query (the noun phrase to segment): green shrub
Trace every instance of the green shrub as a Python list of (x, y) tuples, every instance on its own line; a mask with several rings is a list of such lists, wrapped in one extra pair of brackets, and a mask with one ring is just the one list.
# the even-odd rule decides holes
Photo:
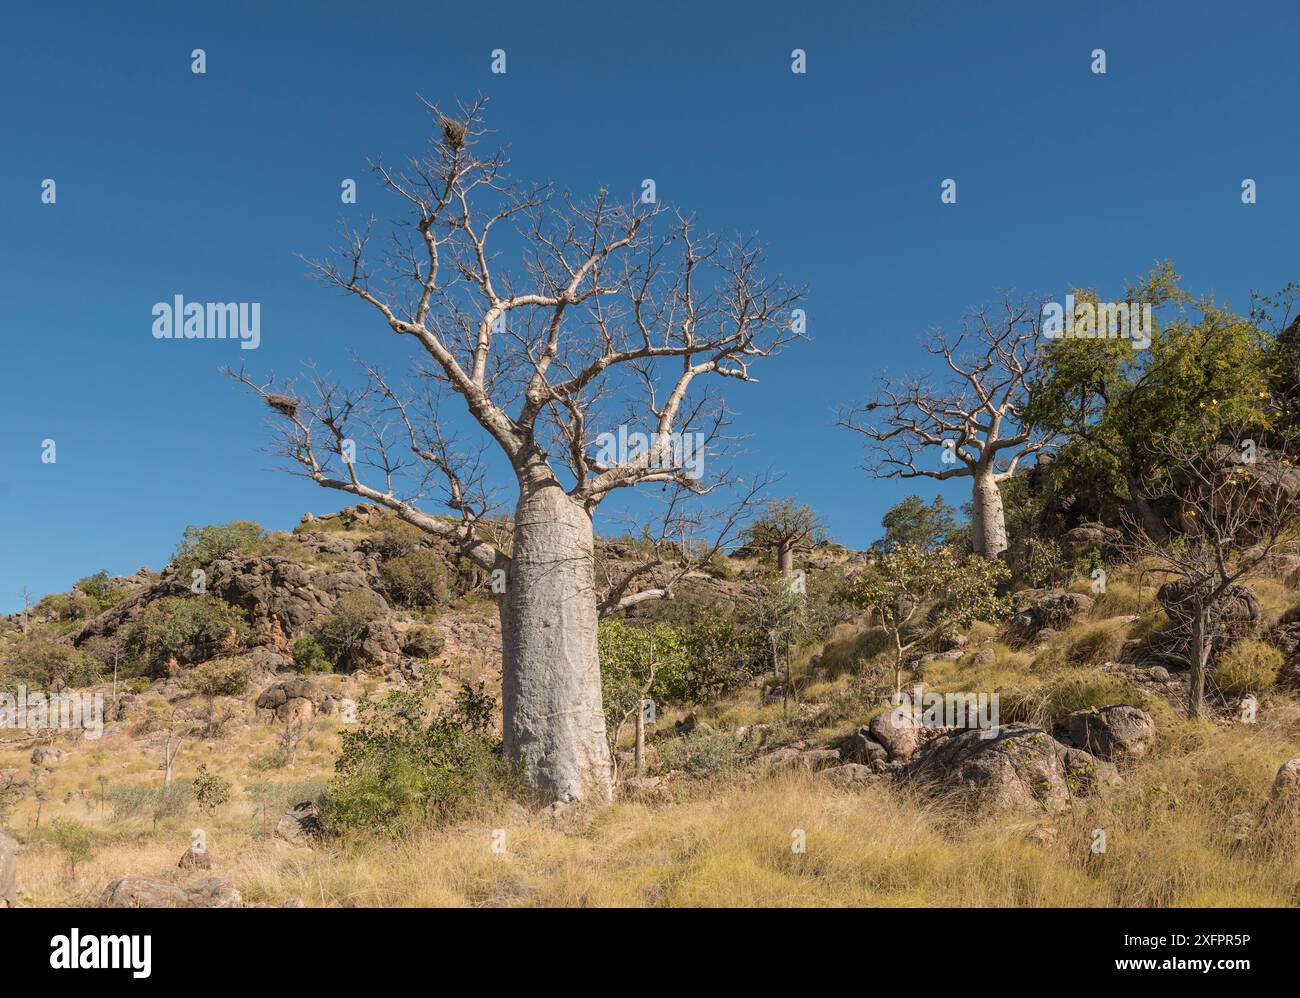
[(1280, 671), (1285, 663), (1285, 657), (1279, 649), (1265, 642), (1247, 639), (1237, 642), (1222, 654), (1212, 671), (1213, 681), (1223, 695), (1230, 697), (1240, 697), (1250, 693), (1263, 693), (1273, 688), (1276, 684)]
[(730, 732), (698, 729), (685, 736), (658, 742), (657, 746), (661, 768), (667, 771), (679, 770), (694, 778), (706, 778), (731, 772), (739, 766), (740, 760), (736, 753), (736, 740)]
[(95, 834), (91, 828), (73, 820), (62, 818), (55, 818), (41, 833), (42, 839), (60, 848), (68, 859), (71, 875), (75, 876), (77, 864), (93, 859), (94, 852)]
[(0, 664), (0, 676), (9, 684), (23, 684), (34, 688), (47, 690), (60, 685), (79, 687), (91, 685), (102, 678), (104, 668), (102, 663), (92, 655), (68, 645), (34, 637), (8, 647)]
[(164, 597), (150, 603), (128, 630), (127, 645), (130, 653), (153, 663), (172, 654), (183, 663), (195, 662), (209, 657), (219, 650), (233, 650), (248, 641), (249, 629), (242, 610), (210, 594)]
[(464, 817), (486, 802), (500, 799), (512, 786), (511, 775), (488, 732), (496, 703), (481, 688), (462, 687), (450, 708), (436, 706), (437, 678), (428, 678), (389, 692), (381, 701), (364, 700), (358, 710), (358, 728), (344, 733), (335, 775), (323, 799), (323, 813), (328, 826), (339, 831), (359, 831), (390, 836)]
[(185, 528), (182, 539), (175, 552), (174, 561), (183, 569), (183, 575), (196, 568), (201, 568), (236, 551), (249, 548), (262, 537), (263, 531), (258, 523), (251, 521), (235, 521), (225, 524), (216, 524), (200, 527), (191, 525)]
[(126, 596), (127, 588), (115, 582), (106, 570), (101, 570), (79, 580), (75, 584), (75, 588), (95, 602), (97, 609), (101, 611), (114, 605)]
[(311, 635), (302, 635), (293, 643), (292, 656), (295, 663), (303, 673), (327, 673), (333, 671), (333, 665), (318, 639)]
[(199, 807), (210, 815), (218, 808), (230, 800), (232, 784), (218, 775), (207, 770), (206, 764), (201, 764), (192, 783), (194, 798)]
[(415, 625), (407, 629), (402, 635), (401, 644), (402, 651), (409, 656), (420, 659), (430, 660), (436, 658), (442, 651), (445, 646), (445, 639), (441, 632), (433, 627), (425, 625)]
[(187, 689), (208, 697), (222, 696), (239, 697), (248, 691), (250, 680), (248, 663), (240, 659), (222, 659), (205, 662), (190, 669), (183, 678), (182, 685)]
[(403, 607), (434, 606), (448, 603), (451, 599), (452, 589), (449, 579), (449, 571), (445, 560), (436, 550), (422, 547), (402, 555), (386, 559), (381, 563), (380, 572), (386, 595), (396, 604)]
[(363, 589), (347, 592), (341, 597), (320, 629), (320, 641), (328, 657), (337, 664), (350, 664), (358, 660), (370, 625), (382, 616), (385, 609), (373, 593)]

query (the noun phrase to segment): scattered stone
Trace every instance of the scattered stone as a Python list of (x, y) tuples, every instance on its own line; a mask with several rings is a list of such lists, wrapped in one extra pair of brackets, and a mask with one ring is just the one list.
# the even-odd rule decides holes
[(921, 726), (919, 720), (905, 707), (897, 708), (890, 706), (871, 720), (868, 726), (868, 736), (884, 747), (890, 761), (905, 762), (910, 760), (916, 751), (921, 741)]
[(298, 804), (287, 811), (276, 825), (275, 834), (285, 841), (295, 845), (309, 845), (311, 840), (320, 838), (325, 833), (318, 806), (314, 802), (306, 801)]
[(182, 855), (177, 865), (182, 869), (196, 869), (207, 870), (211, 869), (212, 863), (211, 852), (205, 848), (200, 849), (193, 845)]
[(847, 762), (867, 766), (878, 761), (883, 762), (889, 758), (888, 750), (871, 736), (870, 729), (866, 726), (860, 726), (857, 730), (843, 739), (837, 746), (841, 758)]
[(1156, 734), (1155, 720), (1146, 712), (1128, 705), (1111, 705), (1092, 710), (1076, 711), (1062, 718), (1057, 724), (1055, 733), (1060, 740), (1079, 749), (1083, 749), (1103, 760), (1143, 758), (1154, 743)]
[(1056, 631), (1068, 626), (1092, 609), (1093, 601), (1089, 596), (1057, 589), (1044, 590), (1023, 590), (1014, 594), (1017, 610), (1010, 622), (1010, 629), (1023, 639), (1033, 639), (1046, 629)]
[(33, 752), (31, 758), (32, 765), (46, 766), (64, 761), (68, 756), (67, 752), (51, 746), (38, 746)]
[(239, 908), (243, 899), (229, 877), (214, 877), (201, 880), (186, 888), (136, 875), (127, 875), (110, 882), (99, 899), (98, 906), (103, 908)]

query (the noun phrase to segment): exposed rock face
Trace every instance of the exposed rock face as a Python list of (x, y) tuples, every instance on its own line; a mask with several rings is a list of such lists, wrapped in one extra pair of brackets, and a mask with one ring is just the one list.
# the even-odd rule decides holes
[(315, 803), (309, 801), (299, 803), (285, 813), (276, 826), (275, 834), (282, 839), (294, 845), (309, 845), (312, 840), (320, 837), (324, 830), (319, 810)]
[(273, 719), (288, 723), (309, 723), (317, 713), (332, 713), (338, 709), (341, 698), (338, 694), (326, 691), (322, 684), (313, 678), (299, 676), (280, 681), (265, 689), (258, 697), (255, 703), (259, 719), (265, 721)]
[(837, 747), (841, 758), (848, 763), (869, 767), (881, 765), (889, 759), (889, 753), (885, 747), (871, 736), (869, 727), (862, 726), (841, 741)]
[[(1252, 636), (1257, 631), (1261, 614), (1260, 601), (1249, 588), (1234, 583), (1216, 603), (1210, 619), (1211, 633), (1228, 640)], [(1157, 590), (1156, 597), (1168, 616), (1178, 625), (1180, 631), (1189, 631), (1192, 618), (1192, 607), (1195, 588), (1191, 583), (1183, 580), (1175, 580), (1164, 584)]]
[(1122, 547), (1123, 535), (1121, 530), (1096, 522), (1087, 522), (1063, 532), (1059, 540), (1062, 552), (1066, 557), (1072, 559), (1085, 554), (1090, 550), (1096, 550), (1104, 561), (1113, 561), (1122, 555)]
[(1156, 728), (1153, 718), (1144, 711), (1128, 705), (1115, 705), (1071, 713), (1058, 722), (1056, 733), (1063, 742), (1108, 761), (1139, 758), (1147, 754), (1155, 740)]
[(1010, 623), (1013, 632), (1024, 639), (1032, 638), (1044, 629), (1059, 630), (1068, 626), (1092, 608), (1093, 600), (1086, 595), (1059, 590), (1024, 590), (1014, 594), (1017, 610)]
[(932, 784), (941, 791), (956, 792), (971, 806), (991, 810), (1059, 810), (1068, 806), (1073, 797), (1092, 792), (1098, 785), (1119, 780), (1114, 767), (1082, 750), (1066, 747), (1042, 730), (1025, 724), (1004, 725), (994, 737), (984, 738), (979, 730), (959, 730), (930, 741), (903, 770), (904, 779)]
[(921, 742), (922, 730), (920, 723), (913, 715), (905, 711), (888, 708), (872, 719), (867, 728), (869, 736), (884, 747), (890, 761), (897, 762), (905, 762), (911, 759)]
[(792, 747), (783, 747), (761, 757), (760, 764), (764, 773), (771, 773), (802, 770), (812, 772), (828, 768), (840, 764), (840, 753), (833, 749), (821, 749), (803, 750)]
[(16, 895), (16, 875), (18, 844), (14, 839), (0, 831), (0, 907), (14, 908), (17, 904)]
[(112, 881), (100, 897), (98, 906), (102, 908), (234, 908), (241, 906), (242, 896), (228, 877), (214, 877), (205, 879), (185, 888), (135, 875), (127, 875)]

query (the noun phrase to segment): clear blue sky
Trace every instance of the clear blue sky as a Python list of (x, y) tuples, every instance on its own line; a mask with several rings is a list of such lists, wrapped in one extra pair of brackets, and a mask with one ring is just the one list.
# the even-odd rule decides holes
[[(103, 566), (115, 574), (164, 565), (186, 524), (249, 518), (286, 530), (305, 512), (337, 509), (346, 499), (280, 473), (264, 448), (264, 411), (216, 372), (226, 362), (291, 374), (305, 359), (342, 372), (354, 350), (401, 369), (405, 349), (360, 306), (310, 281), (295, 254), (324, 255), (341, 211), (384, 214), (390, 206), (364, 173), (366, 157), (398, 158), (422, 148), (428, 123), (416, 93), (447, 103), (488, 94), (491, 124), (512, 147), (514, 173), (588, 193), (603, 185), (629, 194), (653, 176), (661, 197), (693, 210), (711, 228), (760, 232), (776, 270), (810, 288), (810, 340), (758, 372), (763, 384), (731, 393), (754, 466), (785, 472), (784, 489), (821, 510), (834, 537), (858, 547), (878, 536), (880, 514), (907, 491), (935, 492), (930, 483), (873, 482), (860, 468), (859, 440), (833, 426), (835, 406), (869, 394), (881, 369), (901, 374), (925, 364), (917, 337), (1006, 288), (1056, 296), (1072, 285), (1117, 289), (1159, 259), (1172, 256), (1189, 285), (1245, 306), (1251, 289), (1272, 290), (1300, 275), (1295, 249), (1300, 143), (1292, 115), (1300, 85), (1296, 5), (1156, 3), (606, 3), (366, 3), (6, 4), (0, 54), (3, 383), (0, 393), (0, 611), (18, 609), (21, 585), (41, 595)], [(241, 353), (232, 342), (161, 343), (150, 336), (151, 306), (180, 293), (195, 301), (261, 301), (262, 348)], [(360, 204), (343, 209), (338, 186), (345, 176), (361, 181)], [(1258, 180), (1259, 204), (1240, 204), (1242, 178)], [(958, 205), (940, 205), (939, 183), (958, 180)], [(508, 74), (490, 74), (489, 52), (507, 50)], [(791, 49), (807, 50), (808, 74), (790, 73)], [(58, 204), (40, 204), (40, 182), (57, 180)], [(190, 73), (190, 51), (207, 50), (207, 75)], [(1106, 49), (1108, 74), (1090, 73), (1090, 52)], [(40, 462), (42, 439), (57, 440), (57, 465)]]

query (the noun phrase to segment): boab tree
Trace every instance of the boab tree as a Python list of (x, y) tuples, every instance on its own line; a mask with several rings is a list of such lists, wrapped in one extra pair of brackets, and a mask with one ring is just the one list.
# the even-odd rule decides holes
[[(885, 376), (877, 398), (841, 413), (839, 424), (869, 439), (868, 469), (881, 478), (971, 478), (973, 503), (972, 546), (975, 553), (992, 558), (1000, 555), (1009, 547), (999, 483), (1011, 477), (1021, 461), (1048, 446), (1051, 437), (1022, 421), (1031, 381), (1042, 351), (1040, 303), (1028, 300), (1015, 301), (1004, 295), (997, 304), (973, 310), (963, 321), (961, 334), (954, 341), (937, 332), (925, 349), (942, 360), (949, 371), (938, 385), (923, 377), (896, 382)], [(962, 352), (968, 341), (973, 349)]]
[[(611, 781), (597, 653), (598, 603), (606, 613), (646, 596), (638, 592), (603, 601), (593, 575), (593, 513), (614, 491), (648, 482), (690, 493), (708, 492), (720, 483), (700, 465), (726, 423), (724, 401), (708, 381), (752, 382), (752, 364), (773, 354), (797, 334), (791, 311), (802, 294), (763, 274), (761, 248), (752, 241), (729, 242), (700, 233), (692, 219), (642, 199), (620, 204), (604, 190), (584, 202), (544, 185), (521, 185), (508, 178), (504, 152), (478, 153), (484, 137), (481, 100), (450, 118), (430, 104), (437, 130), (424, 153), (397, 171), (379, 162), (372, 168), (406, 213), (387, 233), (386, 249), (372, 254), (374, 222), (361, 231), (345, 230), (347, 244), (338, 259), (313, 265), (322, 280), (367, 304), (387, 328), (417, 346), (412, 389), (389, 380), (373, 365), (362, 364), (361, 387), (345, 388), (313, 373), (307, 391), (234, 373), (277, 411), (283, 452), (313, 481), (387, 507), (403, 520), (456, 543), (462, 555), (506, 582), (498, 603), (503, 642), (503, 742), (530, 784), (555, 800), (608, 799)], [(500, 451), (518, 483), (513, 515), (498, 533), (490, 526), (482, 449)], [(449, 422), (457, 397), (484, 446), (470, 455), (461, 448)], [(450, 516), (435, 516), (420, 504), (435, 488)], [(513, 269), (502, 265), (505, 252), (518, 260)]]
[(793, 557), (796, 552), (812, 550), (813, 545), (824, 539), (824, 530), (816, 515), (807, 504), (799, 505), (792, 499), (769, 500), (763, 514), (750, 525), (746, 533), (746, 546), (762, 550), (771, 551), (781, 575), (786, 578), (793, 574)]

